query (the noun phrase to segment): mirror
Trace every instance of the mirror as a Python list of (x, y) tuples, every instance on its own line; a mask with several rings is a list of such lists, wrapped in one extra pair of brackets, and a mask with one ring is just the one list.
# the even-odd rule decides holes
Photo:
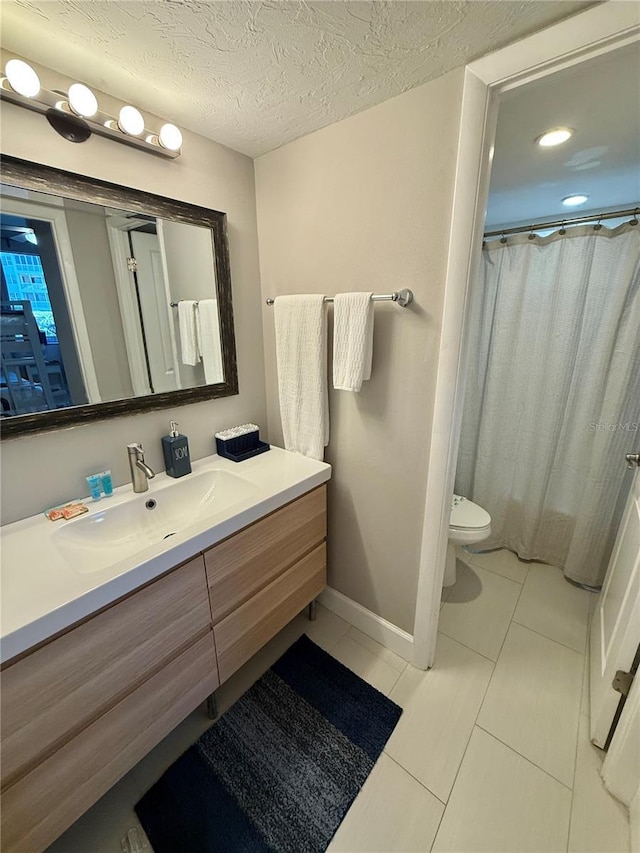
[(13, 158), (3, 157), (0, 191), (0, 326), (1, 348), (0, 398), (2, 438), (145, 410), (163, 408), (238, 393), (237, 374), (225, 214)]

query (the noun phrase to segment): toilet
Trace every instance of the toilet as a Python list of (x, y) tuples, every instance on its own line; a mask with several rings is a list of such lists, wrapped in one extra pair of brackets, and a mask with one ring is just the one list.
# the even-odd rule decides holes
[(462, 496), (453, 495), (451, 509), (448, 537), (447, 553), (443, 587), (453, 586), (456, 581), (456, 544), (468, 545), (480, 542), (488, 538), (491, 532), (491, 516), (487, 511), (478, 505)]

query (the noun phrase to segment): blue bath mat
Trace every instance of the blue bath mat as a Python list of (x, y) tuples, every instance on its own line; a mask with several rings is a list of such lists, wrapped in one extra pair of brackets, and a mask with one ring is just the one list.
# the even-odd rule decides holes
[(194, 745), (175, 762), (137, 804), (135, 809), (156, 853), (320, 853), (325, 850), (384, 747), (402, 712), (400, 708), (305, 637), (301, 637), (251, 689), (222, 716)]

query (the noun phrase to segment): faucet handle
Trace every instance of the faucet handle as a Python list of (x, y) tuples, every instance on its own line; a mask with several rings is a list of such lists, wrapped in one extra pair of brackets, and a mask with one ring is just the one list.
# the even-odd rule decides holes
[(136, 458), (140, 459), (144, 459), (144, 450), (142, 444), (138, 442), (134, 442), (127, 445), (127, 449), (131, 455), (135, 454)]

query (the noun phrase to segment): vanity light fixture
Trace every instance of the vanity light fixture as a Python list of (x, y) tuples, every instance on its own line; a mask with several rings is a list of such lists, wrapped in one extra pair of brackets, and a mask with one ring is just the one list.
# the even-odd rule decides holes
[(553, 147), (562, 144), (572, 137), (575, 132), (572, 128), (566, 127), (558, 127), (545, 132), (534, 141), (541, 147)]
[(6, 63), (3, 76), (0, 80), (0, 97), (12, 103), (43, 114), (54, 129), (67, 140), (78, 143), (86, 141), (93, 133), (172, 159), (181, 155), (182, 133), (174, 124), (159, 122), (161, 128), (157, 131), (147, 127), (144, 116), (136, 107), (126, 103), (120, 108), (117, 117), (100, 109), (96, 95), (83, 83), (75, 82), (70, 85), (68, 91), (44, 88), (36, 71), (23, 59), (13, 58)]
[(570, 207), (574, 207), (579, 206), (583, 204), (588, 200), (589, 196), (585, 194), (576, 194), (565, 197), (562, 200), (563, 205)]

